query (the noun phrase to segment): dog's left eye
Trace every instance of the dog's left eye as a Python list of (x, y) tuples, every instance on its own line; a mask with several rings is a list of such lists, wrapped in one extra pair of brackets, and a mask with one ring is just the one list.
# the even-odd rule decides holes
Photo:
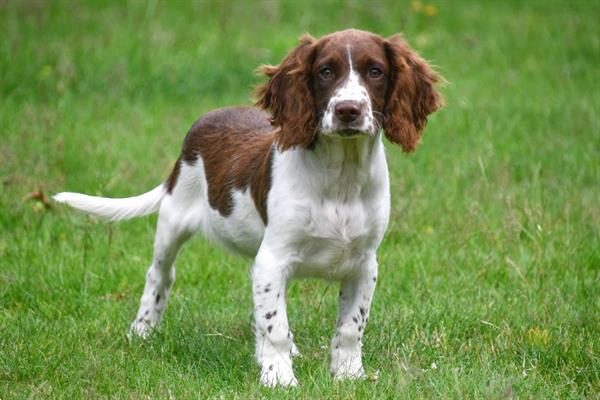
[(380, 68), (376, 67), (371, 67), (373, 68), (369, 69), (368, 74), (370, 78), (376, 79), (380, 78), (383, 74), (383, 72)]

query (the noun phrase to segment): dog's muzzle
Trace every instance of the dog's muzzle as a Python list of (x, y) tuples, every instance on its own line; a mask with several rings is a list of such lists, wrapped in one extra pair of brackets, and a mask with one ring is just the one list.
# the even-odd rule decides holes
[(369, 134), (371, 130), (367, 115), (367, 106), (363, 102), (352, 100), (343, 100), (336, 104), (334, 107), (332, 132), (333, 131), (344, 137), (349, 137), (364, 134)]

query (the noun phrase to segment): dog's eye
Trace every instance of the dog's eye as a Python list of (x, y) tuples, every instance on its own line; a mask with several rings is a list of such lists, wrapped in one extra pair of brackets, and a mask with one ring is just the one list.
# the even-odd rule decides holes
[(319, 77), (324, 80), (328, 80), (333, 78), (334, 76), (334, 74), (333, 70), (329, 67), (325, 67), (319, 71)]
[(380, 78), (383, 74), (383, 72), (380, 68), (376, 67), (371, 67), (373, 68), (369, 69), (368, 74), (370, 78), (376, 79)]

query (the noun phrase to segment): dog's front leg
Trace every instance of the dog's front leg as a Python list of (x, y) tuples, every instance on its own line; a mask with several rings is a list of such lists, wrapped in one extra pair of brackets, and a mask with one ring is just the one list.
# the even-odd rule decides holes
[(292, 358), (293, 342), (287, 319), (286, 298), (286, 292), (289, 275), (288, 265), (284, 264), (281, 259), (276, 258), (264, 245), (260, 250), (256, 258), (252, 273), (255, 323), (256, 335), (256, 357), (261, 370), (260, 380), (263, 385), (273, 387), (277, 385), (288, 386), (296, 386), (297, 382), (292, 369)]
[(341, 379), (348, 378), (352, 379), (364, 377), (364, 370), (362, 364), (362, 337), (368, 318), (371, 303), (376, 283), (378, 266), (376, 257), (374, 254), (367, 257), (363, 268), (350, 278), (342, 282), (340, 286), (338, 320), (336, 333), (332, 341), (330, 370), (335, 377)]

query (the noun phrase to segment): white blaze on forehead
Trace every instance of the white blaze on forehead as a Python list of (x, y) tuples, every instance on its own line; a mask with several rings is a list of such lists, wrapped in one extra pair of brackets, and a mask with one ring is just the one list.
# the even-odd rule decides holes
[(347, 50), (348, 60), (350, 71), (351, 73), (354, 72), (353, 69), (353, 63), (351, 53), (350, 46), (348, 43), (346, 47)]
[(332, 133), (339, 129), (345, 129), (349, 126), (341, 126), (339, 121), (334, 118), (335, 110), (336, 105), (343, 101), (352, 101), (360, 104), (363, 108), (362, 115), (350, 128), (371, 133), (375, 133), (376, 129), (372, 112), (372, 107), (370, 98), (367, 89), (362, 83), (358, 72), (354, 70), (352, 55), (349, 43), (346, 48), (348, 59), (348, 75), (341, 85), (334, 91), (329, 101), (321, 123), (321, 131), (324, 133)]
[(370, 101), (366, 88), (361, 84), (359, 74), (353, 69), (353, 62), (350, 49), (350, 45), (347, 45), (347, 50), (349, 69), (349, 74), (344, 84), (336, 91), (332, 97), (332, 99), (338, 99), (337, 102), (341, 101), (350, 100), (356, 101), (362, 104)]

